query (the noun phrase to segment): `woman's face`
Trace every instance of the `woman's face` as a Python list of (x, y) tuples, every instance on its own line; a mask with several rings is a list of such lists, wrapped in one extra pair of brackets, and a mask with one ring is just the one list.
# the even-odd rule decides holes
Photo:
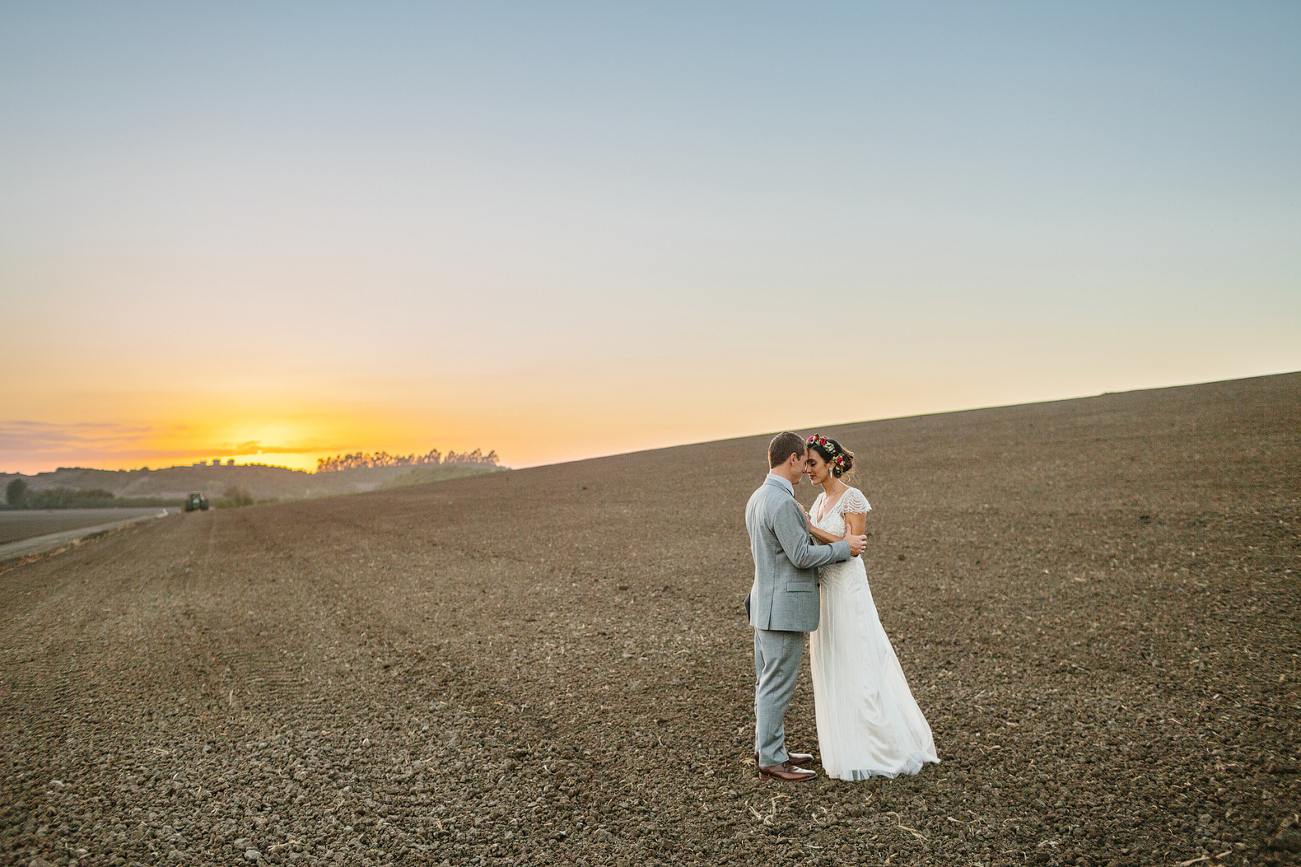
[(815, 449), (809, 448), (806, 454), (805, 471), (809, 478), (811, 483), (815, 485), (822, 485), (830, 475), (830, 466)]

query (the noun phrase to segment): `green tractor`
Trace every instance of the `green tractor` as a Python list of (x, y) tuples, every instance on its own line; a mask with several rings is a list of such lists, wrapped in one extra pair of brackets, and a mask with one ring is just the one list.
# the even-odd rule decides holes
[(186, 512), (201, 510), (205, 511), (209, 509), (209, 501), (205, 495), (199, 492), (192, 492), (187, 496), (184, 508)]

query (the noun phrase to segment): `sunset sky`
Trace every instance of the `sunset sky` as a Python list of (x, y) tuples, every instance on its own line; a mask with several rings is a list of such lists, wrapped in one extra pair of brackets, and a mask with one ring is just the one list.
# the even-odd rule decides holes
[(321, 454), (358, 450), (496, 449), (510, 467), (781, 429), (1298, 370), (1301, 356), (1301, 3), (364, 3), (76, 4), (7, 2), (0, 17), (0, 471), (33, 473), (61, 466), (156, 467), (218, 457), (310, 468)]

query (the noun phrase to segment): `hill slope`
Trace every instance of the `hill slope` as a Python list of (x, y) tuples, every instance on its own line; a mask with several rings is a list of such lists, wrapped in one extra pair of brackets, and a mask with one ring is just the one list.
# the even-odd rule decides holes
[(215, 499), (231, 485), (250, 492), (255, 499), (314, 497), (373, 490), (393, 480), (401, 480), (397, 484), (410, 484), (412, 478), (432, 480), (468, 475), (493, 469), (477, 465), (449, 464), (408, 466), (361, 467), (322, 473), (309, 473), (284, 467), (246, 464), (227, 466), (202, 465), (116, 471), (85, 468), (64, 468), (31, 476), (0, 473), (0, 491), (12, 479), (22, 477), (34, 491), (62, 487), (77, 490), (107, 490), (121, 498), (156, 497), (182, 498), (191, 491), (200, 491)]
[[(0, 836), (21, 861), (83, 847), (103, 860), (238, 860), (252, 847), (269, 863), (565, 863), (1154, 864), (1218, 855), (1231, 864), (1291, 857), (1299, 743), (1297, 561), (1301, 547), (1301, 374), (829, 428), (859, 455), (863, 487), (873, 505), (866, 563), (876, 603), (935, 738), (942, 763), (915, 777), (863, 783), (757, 784), (750, 763), (752, 681), (749, 631), (739, 610), (751, 573), (741, 508), (763, 475), (766, 435), (335, 498), (163, 519), (6, 572), (0, 585), (0, 760)], [(807, 677), (786, 719), (793, 745), (817, 746)]]

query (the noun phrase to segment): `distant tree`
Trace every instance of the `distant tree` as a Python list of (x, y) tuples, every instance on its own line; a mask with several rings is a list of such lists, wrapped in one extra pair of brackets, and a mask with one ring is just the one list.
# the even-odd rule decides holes
[(236, 508), (253, 505), (255, 501), (250, 492), (242, 488), (233, 485), (226, 488), (223, 494), (223, 498), (216, 503), (217, 508)]
[(429, 464), (438, 464), (443, 462), (441, 452), (435, 448), (422, 455), (411, 454), (403, 455), (392, 455), (382, 450), (375, 453), (358, 452), (318, 458), (316, 473), (336, 472), (345, 470), (363, 468), (419, 466)]
[(467, 453), (458, 453), (450, 450), (442, 462), (446, 464), (490, 465), (495, 467), (499, 462), (499, 457), (494, 449), (484, 456), (479, 448)]
[(9, 505), (16, 508), (21, 506), (25, 499), (28, 489), (27, 483), (21, 478), (15, 478), (9, 482), (6, 488), (6, 500)]
[(112, 492), (102, 489), (83, 490), (64, 487), (56, 487), (39, 490), (28, 491), (24, 499), (24, 507), (30, 509), (102, 508), (113, 504), (114, 496)]

